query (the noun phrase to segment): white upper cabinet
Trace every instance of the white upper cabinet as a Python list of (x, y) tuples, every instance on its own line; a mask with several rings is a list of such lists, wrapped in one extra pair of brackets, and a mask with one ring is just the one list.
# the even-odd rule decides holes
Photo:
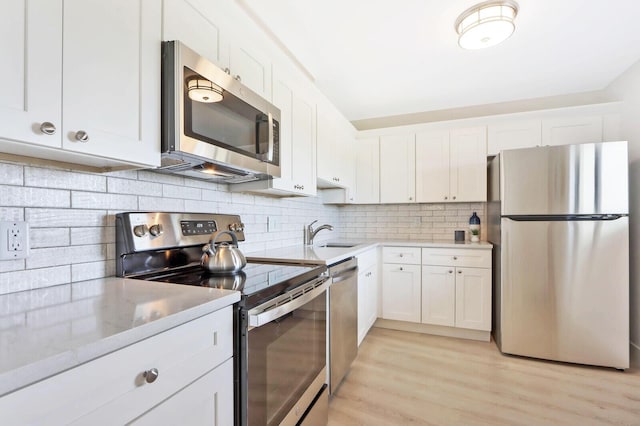
[[(65, 0), (63, 12), (64, 27), (63, 34), (63, 106), (64, 116), (62, 133), (64, 149), (99, 156), (127, 159), (133, 162), (150, 165), (159, 165), (160, 121), (160, 63), (160, 49), (161, 9), (157, 2), (149, 0), (113, 0), (106, 2), (99, 0)], [(91, 42), (87, 42), (87, 34), (91, 34)]]
[(316, 149), (315, 130), (315, 105), (310, 98), (303, 93), (297, 94), (294, 93), (293, 103), (292, 124), (292, 139), (293, 143), (292, 152), (292, 176), (297, 185), (296, 189), (308, 195), (316, 195), (316, 168), (315, 153)]
[(163, 40), (167, 41), (178, 40), (202, 56), (224, 69), (229, 67), (229, 48), (228, 39), (224, 39), (224, 32), (219, 21), (224, 17), (219, 13), (217, 5), (209, 0), (163, 0)]
[(416, 182), (416, 165), (415, 138), (414, 134), (408, 133), (403, 134), (383, 136), (380, 137), (380, 203), (411, 203), (415, 202)]
[(603, 136), (602, 115), (595, 116), (565, 117), (542, 120), (542, 145), (563, 145), (579, 143), (598, 142), (602, 142)]
[(266, 99), (271, 99), (271, 62), (268, 54), (264, 48), (258, 43), (248, 41), (245, 37), (240, 36), (236, 37), (231, 36), (233, 41), (230, 45), (230, 52), (229, 67), (231, 75), (236, 79), (240, 81), (246, 86)]
[(470, 128), (416, 133), (416, 198), (418, 202), (459, 202), (486, 201), (486, 127), (474, 127)]
[(380, 202), (380, 145), (377, 136), (372, 138), (360, 139), (355, 142), (356, 170), (356, 178), (354, 202), (358, 204), (376, 204)]
[[(0, 39), (0, 50), (2, 57), (0, 64), (0, 138), (52, 147), (61, 147), (60, 135), (62, 127), (61, 101), (60, 86), (62, 78), (62, 5), (61, 1), (41, 0), (1, 0), (0, 26), (3, 35)], [(12, 152), (7, 146), (1, 145), (3, 152)]]
[(489, 125), (488, 128), (487, 153), (488, 156), (496, 155), (501, 151), (507, 149), (514, 149), (538, 146), (541, 144), (542, 122), (539, 118), (529, 120), (519, 120), (515, 121)]
[(8, 140), (0, 142), (0, 151), (24, 156), (104, 168), (132, 166), (136, 167), (157, 166), (160, 161), (160, 50), (161, 4), (148, 0), (127, 1), (69, 0), (59, 1), (3, 1), (1, 24), (6, 33), (1, 45), (4, 63), (0, 67), (2, 86), (0, 97), (0, 137)]
[(329, 188), (336, 187), (352, 189), (355, 185), (355, 128), (341, 116), (338, 111), (324, 103), (318, 103), (317, 122), (317, 158), (318, 186), (322, 188)]

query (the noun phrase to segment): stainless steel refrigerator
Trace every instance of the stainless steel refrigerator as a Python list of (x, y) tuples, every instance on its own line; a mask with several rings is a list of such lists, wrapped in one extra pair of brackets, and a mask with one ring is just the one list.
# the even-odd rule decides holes
[(503, 151), (489, 163), (488, 240), (494, 244), (494, 290), (493, 333), (500, 350), (505, 353), (544, 359), (625, 369), (629, 367), (629, 265), (628, 164), (627, 141), (543, 147)]

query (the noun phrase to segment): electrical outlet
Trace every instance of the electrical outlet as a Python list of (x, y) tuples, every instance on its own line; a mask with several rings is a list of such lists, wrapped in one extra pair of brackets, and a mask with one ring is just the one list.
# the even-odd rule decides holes
[(268, 217), (267, 218), (267, 232), (273, 232), (280, 231), (281, 229), (281, 224), (280, 217), (276, 216), (270, 216)]
[(28, 223), (23, 221), (0, 221), (0, 260), (21, 259), (28, 257), (29, 253), (29, 230)]

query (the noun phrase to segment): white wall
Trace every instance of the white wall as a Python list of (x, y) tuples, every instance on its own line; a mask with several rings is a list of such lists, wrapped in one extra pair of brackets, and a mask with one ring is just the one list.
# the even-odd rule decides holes
[(630, 294), (631, 301), (630, 306), (631, 323), (632, 365), (640, 366), (640, 118), (640, 60), (614, 81), (607, 89), (613, 98), (624, 101), (622, 107), (622, 138), (629, 141), (629, 155), (630, 167), (629, 171), (630, 197)]

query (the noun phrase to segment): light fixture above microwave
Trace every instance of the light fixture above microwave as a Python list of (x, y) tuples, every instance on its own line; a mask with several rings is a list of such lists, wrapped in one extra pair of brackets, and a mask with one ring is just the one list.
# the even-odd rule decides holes
[(280, 177), (280, 150), (279, 143), (280, 113), (279, 109), (218, 67), (178, 41), (162, 42), (162, 149), (161, 166), (157, 171), (228, 183), (236, 183)]

